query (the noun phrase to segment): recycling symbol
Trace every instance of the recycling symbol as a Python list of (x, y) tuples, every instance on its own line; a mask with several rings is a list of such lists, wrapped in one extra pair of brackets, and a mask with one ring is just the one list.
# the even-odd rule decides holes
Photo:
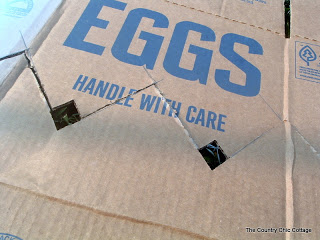
[(311, 65), (310, 64), (310, 62), (315, 61), (317, 59), (317, 55), (316, 54), (312, 48), (309, 46), (307, 45), (305, 46), (300, 50), (299, 55), (301, 59), (307, 63), (307, 66)]

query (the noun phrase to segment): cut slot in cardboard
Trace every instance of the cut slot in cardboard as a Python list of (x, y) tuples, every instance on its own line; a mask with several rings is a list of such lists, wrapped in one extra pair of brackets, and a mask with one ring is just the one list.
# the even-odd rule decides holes
[(59, 130), (69, 125), (71, 125), (81, 120), (81, 117), (74, 101), (75, 100), (72, 100), (68, 102), (59, 106), (52, 108), (54, 109), (50, 112), (52, 116), (54, 122), (57, 129), (58, 130)]
[(228, 158), (222, 149), (218, 144), (216, 140), (213, 141), (200, 149), (199, 150), (199, 151), (210, 168), (213, 170), (220, 165), (225, 162)]

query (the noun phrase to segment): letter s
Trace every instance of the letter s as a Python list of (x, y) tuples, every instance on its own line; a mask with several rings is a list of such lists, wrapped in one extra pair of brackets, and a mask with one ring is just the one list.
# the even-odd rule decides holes
[(261, 74), (260, 70), (238, 54), (234, 51), (234, 47), (235, 43), (238, 43), (249, 46), (249, 53), (252, 54), (263, 55), (263, 48), (256, 40), (243, 36), (231, 33), (227, 33), (221, 38), (220, 53), (232, 63), (246, 73), (246, 83), (244, 86), (233, 83), (230, 80), (230, 70), (225, 70), (217, 69), (215, 73), (215, 79), (217, 84), (223, 89), (230, 92), (240, 95), (244, 96), (251, 97), (258, 95), (260, 91), (261, 83)]
[(123, 62), (128, 63), (133, 65), (142, 66), (146, 64), (147, 69), (153, 69), (161, 47), (163, 42), (164, 37), (143, 31), (142, 30), (138, 38), (146, 40), (146, 45), (140, 57), (136, 55), (128, 53), (128, 50), (139, 25), (143, 17), (149, 18), (154, 20), (153, 27), (158, 28), (167, 28), (169, 25), (169, 21), (166, 16), (162, 14), (148, 9), (139, 8), (131, 11), (130, 12), (111, 50), (114, 57)]

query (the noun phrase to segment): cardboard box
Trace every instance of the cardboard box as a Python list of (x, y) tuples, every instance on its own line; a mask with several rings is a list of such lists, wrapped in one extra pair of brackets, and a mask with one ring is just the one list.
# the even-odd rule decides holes
[[(7, 78), (15, 83), (9, 91), (0, 88), (1, 94), (5, 95), (0, 103), (1, 135), (0, 182), (0, 209), (3, 216), (0, 220), (0, 238), (17, 236), (16, 239), (259, 239), (319, 239), (317, 186), (319, 181), (317, 122), (319, 110), (316, 104), (311, 104), (312, 94), (317, 95), (317, 83), (296, 78), (293, 69), (296, 50), (304, 47), (284, 38), (283, 5), (275, 1), (258, 2), (216, 1), (216, 5), (208, 1), (179, 1), (139, 0), (125, 1), (103, 0), (80, 1), (70, 0), (63, 5), (63, 12), (45, 40), (40, 37), (34, 44), (42, 43), (33, 58), (33, 69), (25, 68), (17, 79)], [(59, 106), (71, 100), (75, 101), (82, 120), (57, 131), (49, 108)], [(229, 159), (212, 171), (198, 150), (214, 140), (217, 142)], [(300, 56), (297, 64), (314, 64), (310, 57), (305, 60)], [(275, 21), (269, 26), (264, 17), (268, 13)], [(50, 104), (39, 89), (40, 80)], [(301, 88), (309, 90), (311, 97), (306, 97)], [(305, 116), (310, 116), (311, 122), (305, 125)]]

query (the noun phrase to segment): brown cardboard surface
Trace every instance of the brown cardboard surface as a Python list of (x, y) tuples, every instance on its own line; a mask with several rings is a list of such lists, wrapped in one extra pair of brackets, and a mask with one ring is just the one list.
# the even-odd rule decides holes
[[(319, 159), (320, 155), (315, 150), (306, 140), (305, 138), (296, 131), (294, 131), (293, 137), (295, 145), (295, 163), (293, 175), (294, 192), (294, 196), (295, 220), (294, 218), (295, 225), (304, 228), (312, 228), (312, 235), (304, 234), (296, 234), (295, 239), (319, 239), (320, 235), (318, 224), (320, 219), (319, 218), (319, 188), (318, 189), (320, 179), (319, 172), (320, 172)], [(307, 226), (309, 227), (302, 227)]]
[(283, 27), (284, 11), (283, 2), (275, 0), (207, 0), (163, 0), (176, 4), (190, 8), (199, 10), (208, 13), (239, 22), (253, 26), (257, 28), (263, 28), (269, 31), (272, 31), (282, 35), (284, 35), (284, 25)]
[(292, 183), (293, 189), (293, 200), (294, 226), (300, 228), (311, 229), (312, 234), (302, 234), (296, 233), (293, 235), (294, 239), (319, 239), (319, 228), (315, 226), (318, 224), (319, 201), (317, 195), (317, 188), (319, 180), (319, 152), (320, 146), (319, 137), (320, 132), (319, 125), (320, 109), (314, 100), (319, 99), (319, 79), (317, 71), (319, 70), (318, 61), (319, 47), (316, 42), (305, 39), (301, 40), (298, 36), (290, 39), (289, 52), (290, 61), (289, 90), (289, 118), (292, 125), (292, 137), (294, 145), (294, 155)]
[(292, 23), (291, 32), (292, 36), (296, 37), (298, 36), (302, 41), (304, 37), (310, 40), (315, 40), (319, 42), (320, 38), (319, 31), (317, 31), (317, 27), (320, 22), (319, 11), (320, 9), (318, 4), (313, 1), (309, 0), (291, 0), (291, 11), (292, 15), (291, 19)]
[[(295, 78), (293, 70), (296, 66), (295, 39), (291, 40), (287, 56), (285, 39), (272, 31), (242, 23), (165, 1), (129, 1), (124, 11), (105, 7), (99, 12), (99, 18), (111, 21), (106, 29), (92, 26), (84, 41), (104, 46), (104, 50), (100, 55), (65, 46), (65, 41), (90, 1), (72, 1), (65, 2), (63, 14), (33, 58), (35, 65), (52, 105), (56, 106), (74, 99), (83, 119), (79, 122), (57, 131), (46, 104), (30, 69), (25, 69), (0, 103), (0, 153), (0, 209), (4, 216), (0, 221), (0, 233), (7, 233), (26, 239), (279, 239), (318, 239), (318, 220), (317, 179), (318, 129), (317, 122), (319, 110), (312, 100), (317, 94), (317, 83)], [(191, 71), (197, 56), (188, 52), (191, 45), (198, 47), (195, 52), (212, 50), (213, 54), (206, 84), (174, 76), (166, 71), (174, 61), (164, 64), (168, 52), (176, 53), (178, 48), (168, 49), (177, 26), (192, 26), (196, 29), (189, 32), (179, 66)], [(163, 20), (142, 19), (128, 51), (135, 56), (141, 54), (146, 44), (139, 36), (141, 31), (148, 31), (144, 38), (164, 36), (163, 42), (153, 68), (139, 63), (129, 64), (113, 56), (121, 53), (120, 47), (111, 50), (129, 13), (132, 18), (129, 24), (141, 13)], [(231, 71), (230, 82), (244, 87), (250, 71), (238, 68), (247, 60), (257, 81), (257, 68), (261, 75), (261, 88), (251, 97), (225, 90), (216, 81), (217, 69)], [(230, 158), (212, 172), (197, 149), (215, 139)], [(100, 81), (118, 85), (126, 97), (132, 88), (141, 91), (121, 101), (120, 105), (99, 95), (95, 88)], [(227, 116), (219, 131), (217, 119), (214, 128), (201, 120), (201, 115), (195, 116), (200, 124), (187, 122), (190, 105), (199, 110)], [(287, 227), (312, 228), (312, 233), (285, 234), (278, 229)], [(159, 110), (141, 106), (148, 97), (159, 103)], [(226, 1), (213, 7), (228, 12), (232, 5)], [(179, 103), (181, 107), (178, 118), (170, 111)], [(185, 1), (186, 6), (205, 7), (199, 2)], [(88, 80), (81, 89), (75, 83), (86, 76)], [(286, 79), (287, 65), (283, 62), (290, 58), (290, 73)], [(278, 233), (261, 233), (261, 229), (277, 229)], [(233, 57), (238, 54), (243, 58), (232, 64)], [(238, 40), (233, 47), (228, 36)], [(235, 8), (248, 3), (239, 1)], [(311, 179), (306, 173), (313, 168)], [(95, 112), (107, 104), (111, 106)], [(254, 2), (254, 8), (263, 3)], [(212, 34), (214, 30), (215, 40), (211, 42)], [(205, 58), (200, 64), (207, 64)], [(149, 85), (161, 80), (157, 85)], [(256, 230), (251, 233), (247, 228)], [(306, 115), (309, 123), (305, 124)]]
[(12, 186), (1, 184), (0, 190), (1, 196), (4, 201), (1, 201), (0, 208), (2, 213), (0, 232), (9, 232), (23, 239), (93, 239), (158, 239), (179, 239), (177, 240), (209, 239), (209, 238), (189, 232), (185, 230), (172, 228), (172, 227), (122, 216), (100, 211), (94, 209), (42, 195)]
[[(143, 68), (122, 62), (112, 56), (111, 48), (124, 21), (127, 13), (136, 6), (164, 12), (170, 21), (169, 29), (154, 29), (155, 34), (165, 35), (165, 39), (153, 70), (148, 70), (149, 74), (156, 80), (164, 80), (158, 85), (167, 98), (181, 103), (181, 120), (189, 131), (199, 147), (203, 146), (216, 138), (220, 141), (226, 153), (230, 156), (237, 152), (256, 138), (279, 123), (282, 110), (283, 88), (283, 57), (284, 39), (278, 35), (259, 29), (214, 16), (162, 2), (157, 3), (133, 1), (128, 6), (123, 14), (110, 8), (103, 9), (99, 16), (108, 16), (107, 19), (117, 18), (117, 21), (109, 23), (109, 29), (105, 30), (94, 28), (88, 34), (86, 40), (93, 43), (107, 46), (102, 56), (92, 54), (62, 45), (87, 5), (83, 3), (78, 8), (67, 6), (66, 11), (34, 59), (38, 70), (53, 105), (58, 105), (75, 98), (81, 114), (85, 115), (106, 104), (106, 100), (90, 95), (88, 89), (84, 95), (81, 91), (70, 91), (75, 84), (80, 74), (93, 78), (126, 87), (125, 94), (128, 94), (129, 89), (140, 89), (150, 84), (152, 80)], [(174, 27), (179, 21), (195, 21), (199, 24), (211, 27), (216, 34), (216, 41), (211, 43), (202, 43), (199, 39), (199, 35), (191, 33), (186, 44), (186, 50), (189, 44), (198, 44), (213, 50), (213, 57), (207, 83), (204, 85), (175, 77), (165, 71), (163, 64), (166, 53)], [(235, 46), (235, 51), (256, 66), (261, 72), (261, 89), (259, 95), (254, 97), (244, 97), (225, 91), (215, 83), (215, 69), (230, 69), (232, 81), (240, 85), (245, 84), (245, 73), (219, 54), (220, 37), (231, 32), (255, 39), (263, 46), (263, 55), (248, 54), (248, 47), (240, 44)], [(227, 116), (225, 129), (226, 133), (217, 131), (217, 122), (209, 128), (193, 124), (187, 124), (185, 120), (189, 105), (209, 111)], [(193, 66), (195, 54), (185, 53), (180, 63), (187, 69)], [(143, 21), (140, 25), (139, 30), (152, 29), (151, 21)], [(132, 44), (130, 50), (134, 52), (143, 47), (143, 41), (137, 40), (139, 44)], [(247, 120), (241, 120), (238, 116), (246, 116)], [(179, 10), (182, 14), (174, 14)], [(59, 59), (65, 59), (65, 61), (56, 61)], [(154, 96), (159, 96), (156, 90)], [(273, 59), (267, 62), (266, 59)]]
[[(217, 169), (214, 176), (197, 151), (189, 142), (181, 128), (170, 118), (153, 117), (150, 113), (141, 114), (137, 109), (124, 110), (121, 106), (114, 106), (60, 131), (55, 130), (43, 103), (30, 73), (27, 69), (21, 76), (1, 104), (1, 118), (5, 124), (2, 130), (2, 160), (3, 166), (0, 177), (1, 182), (40, 194), (97, 210), (140, 220), (149, 221), (213, 238), (226, 239), (255, 239), (255, 235), (248, 235), (244, 229), (255, 222), (259, 226), (268, 226), (271, 222), (277, 226), (283, 226), (283, 214), (278, 214), (283, 210), (284, 184), (283, 180), (284, 162), (278, 160), (284, 158), (284, 135), (282, 127), (278, 127), (264, 135), (251, 145)], [(20, 108), (12, 108), (11, 112), (7, 110), (13, 102), (19, 103)], [(73, 212), (68, 218), (77, 219), (82, 218)], [(270, 197), (261, 199), (260, 192), (264, 192)], [(268, 234), (261, 234), (259, 239), (268, 239)], [(5, 232), (16, 233), (10, 228), (3, 228)], [(37, 239), (39, 233), (31, 227)], [(120, 118), (124, 111), (128, 117)], [(275, 239), (284, 238), (280, 233)], [(256, 156), (256, 147), (261, 153)], [(47, 210), (39, 210), (45, 214)], [(21, 154), (11, 154), (17, 151)], [(274, 145), (268, 144), (272, 140)], [(48, 230), (48, 234), (55, 234)], [(166, 239), (164, 234), (161, 239)], [(150, 116), (143, 118), (146, 114)]]
[[(245, 85), (246, 74), (239, 69), (219, 53), (219, 45), (221, 44), (219, 36), (216, 43), (211, 43), (206, 45), (199, 40), (199, 36), (195, 34), (189, 37), (187, 44), (197, 44), (212, 48), (214, 53), (213, 59), (209, 73), (207, 85), (201, 85), (198, 81), (194, 82), (189, 81), (169, 75), (159, 67), (149, 73), (157, 80), (164, 79), (158, 85), (168, 99), (173, 99), (182, 102), (185, 106), (193, 106), (197, 107), (197, 113), (192, 115), (196, 118), (200, 108), (220, 114), (227, 115), (225, 127), (225, 132), (217, 131), (217, 123), (215, 129), (203, 127), (199, 124), (188, 123), (186, 119), (188, 108), (186, 107), (181, 111), (181, 119), (200, 148), (216, 138), (228, 155), (231, 156), (262, 134), (281, 122), (283, 103), (283, 75), (284, 39), (278, 35), (258, 29), (218, 18), (214, 16), (210, 17), (200, 13), (190, 10), (186, 10), (186, 15), (183, 19), (191, 21), (195, 15), (197, 20), (200, 24), (211, 26), (220, 36), (231, 31), (237, 34), (242, 34), (248, 37), (254, 37), (263, 47), (263, 56), (248, 53), (248, 47), (240, 44), (235, 46), (235, 51), (258, 67), (261, 72), (261, 89), (259, 95), (252, 97), (247, 97), (239, 95), (226, 91), (217, 85), (215, 78), (217, 69), (226, 69), (231, 70), (231, 81), (240, 85)], [(186, 52), (181, 60), (181, 64), (184, 68), (191, 69), (194, 62), (194, 55)], [(160, 64), (165, 57), (164, 53), (160, 53)], [(179, 20), (180, 16), (176, 16), (175, 19)], [(274, 59), (271, 61), (266, 61), (266, 59)], [(180, 8), (176, 6), (176, 11)]]
[[(320, 109), (316, 99), (319, 99), (320, 78), (317, 72), (307, 72), (310, 71), (318, 71), (320, 47), (314, 41), (302, 40), (299, 38), (292, 38), (290, 46), (290, 86), (290, 121), (312, 146), (319, 152), (320, 150), (320, 128), (319, 124), (320, 114)], [(300, 55), (304, 55), (308, 49), (304, 47), (310, 47), (314, 51), (316, 59), (308, 58), (313, 61), (304, 61)], [(313, 52), (309, 53), (313, 55)]]
[[(46, 120), (47, 114), (40, 108), (44, 105), (37, 94), (35, 85), (30, 90), (26, 87), (32, 85), (26, 71), (18, 80), (11, 92), (1, 103), (1, 113), (8, 112), (3, 110), (19, 96), (20, 108), (13, 110), (12, 115), (1, 116), (6, 125), (3, 136), (6, 136), (2, 151), (5, 157), (2, 162), (6, 161), (0, 177), (2, 182), (30, 190), (39, 194), (90, 207), (102, 211), (171, 226), (209, 237), (216, 237), (224, 239), (233, 239), (237, 236), (243, 239), (254, 239), (254, 235), (249, 236), (244, 229), (254, 223), (258, 226), (272, 224), (279, 226), (284, 225), (282, 212), (283, 208), (283, 162), (277, 159), (283, 159), (284, 149), (283, 128), (277, 128), (266, 134), (246, 149), (217, 169), (214, 176), (197, 152), (183, 136), (183, 131), (163, 119), (148, 117), (154, 133), (161, 130), (166, 141), (161, 141), (161, 134), (157, 132), (156, 137), (151, 137), (146, 124), (138, 126), (134, 122), (142, 122), (132, 118), (141, 118), (132, 111), (126, 111), (131, 117), (122, 120), (116, 117), (121, 115), (121, 106), (115, 106), (75, 125), (57, 132), (51, 122)], [(30, 114), (34, 116), (32, 124), (27, 118), (19, 119), (19, 115), (26, 116), (30, 108), (23, 108), (29, 102), (33, 103), (33, 109), (39, 109)], [(24, 154), (10, 158), (13, 151), (29, 154), (27, 160)], [(69, 219), (83, 219), (76, 213), (70, 213)], [(121, 132), (110, 121), (116, 121), (125, 131)], [(39, 126), (47, 123), (48, 132), (40, 131)], [(43, 138), (31, 137), (36, 132), (42, 132)], [(41, 148), (32, 154), (27, 152), (35, 146)], [(14, 126), (19, 135), (9, 134)], [(17, 125), (19, 121), (31, 127), (27, 128)], [(30, 132), (35, 122), (39, 127)], [(270, 197), (261, 199), (260, 192)], [(260, 235), (260, 239), (268, 239), (268, 235)], [(21, 144), (19, 148), (14, 144), (19, 140)], [(169, 125), (174, 126), (168, 131), (164, 131)], [(98, 124), (105, 121), (111, 115), (108, 123)], [(260, 154), (256, 156), (256, 148), (260, 149)], [(117, 144), (122, 145), (120, 154)], [(5, 232), (14, 232), (10, 227)], [(71, 234), (80, 234), (73, 230)], [(276, 239), (283, 239), (278, 234)], [(145, 138), (145, 142), (137, 138)], [(45, 234), (55, 234), (49, 231)], [(270, 140), (275, 144), (269, 145)], [(168, 136), (169, 131), (173, 136)]]

